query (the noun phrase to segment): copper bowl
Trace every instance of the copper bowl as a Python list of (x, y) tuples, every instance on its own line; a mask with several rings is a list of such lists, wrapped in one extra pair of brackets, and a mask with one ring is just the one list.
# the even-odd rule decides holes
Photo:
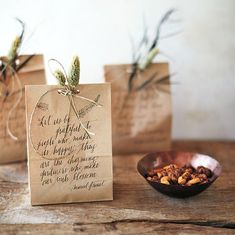
[[(174, 197), (183, 198), (193, 196), (200, 193), (206, 189), (218, 178), (221, 173), (221, 166), (218, 161), (209, 156), (198, 153), (184, 152), (169, 151), (167, 152), (161, 152), (151, 153), (145, 156), (138, 162), (137, 167), (138, 172), (142, 175), (151, 186), (158, 191), (169, 196)], [(148, 172), (154, 168), (161, 168), (170, 164), (175, 164), (181, 167), (185, 165), (188, 166), (192, 165), (195, 169), (199, 166), (203, 166), (209, 168), (213, 172), (213, 176), (209, 179), (208, 183), (199, 184), (190, 186), (172, 185), (167, 185), (157, 182), (147, 180)]]

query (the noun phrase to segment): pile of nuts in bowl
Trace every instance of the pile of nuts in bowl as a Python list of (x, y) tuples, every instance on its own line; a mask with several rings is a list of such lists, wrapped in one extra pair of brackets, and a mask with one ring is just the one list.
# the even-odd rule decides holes
[(154, 168), (153, 170), (149, 171), (147, 176), (147, 180), (156, 182), (168, 185), (172, 185), (191, 186), (196, 184), (200, 184), (207, 183), (212, 176), (213, 175), (212, 171), (208, 168), (201, 166), (196, 167), (198, 168), (194, 168), (191, 166), (186, 166), (180, 167), (175, 164), (171, 164), (161, 168)]

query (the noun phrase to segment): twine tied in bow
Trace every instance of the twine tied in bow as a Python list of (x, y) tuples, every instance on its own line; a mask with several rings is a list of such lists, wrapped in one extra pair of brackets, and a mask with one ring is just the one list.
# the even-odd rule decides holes
[(59, 64), (62, 69), (62, 70), (56, 69), (53, 73), (53, 75), (58, 79), (59, 83), (63, 88), (62, 89), (58, 89), (58, 93), (61, 95), (68, 97), (70, 105), (70, 107), (74, 112), (81, 126), (85, 131), (88, 135), (94, 135), (96, 134), (92, 132), (87, 129), (84, 125), (80, 119), (74, 100), (74, 97), (82, 99), (92, 103), (98, 107), (102, 106), (94, 100), (92, 100), (86, 97), (79, 95), (80, 91), (75, 88), (79, 85), (80, 75), (80, 64), (79, 57), (74, 55), (68, 75), (67, 74), (63, 66), (58, 60), (54, 59), (50, 59), (49, 62), (53, 61)]

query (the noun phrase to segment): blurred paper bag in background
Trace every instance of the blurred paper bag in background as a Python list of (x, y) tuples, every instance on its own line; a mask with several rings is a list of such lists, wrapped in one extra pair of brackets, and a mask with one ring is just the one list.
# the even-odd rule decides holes
[[(1, 151), (0, 156), (0, 163), (5, 163), (22, 160), (26, 159), (26, 136), (25, 113), (25, 103), (24, 86), (31, 84), (42, 84), (46, 83), (43, 59), (43, 55), (22, 55), (17, 58), (18, 64), (17, 68), (13, 72), (13, 68), (8, 68), (1, 73), (0, 80), (0, 147)], [(1, 60), (5, 61), (5, 58), (1, 56)]]
[[(159, 47), (159, 42), (162, 38), (162, 32), (167, 26), (167, 22), (171, 21), (171, 18), (176, 9), (171, 8), (165, 12), (157, 24), (152, 35), (149, 29), (145, 23), (141, 39), (136, 44), (131, 36), (132, 50), (132, 63), (120, 65), (107, 65), (104, 67), (105, 79), (107, 82), (111, 82), (112, 96), (112, 119), (113, 149), (114, 153), (143, 153), (156, 151), (169, 150), (171, 146), (171, 128), (172, 116), (171, 93), (171, 86), (169, 68), (168, 63), (154, 63), (154, 60), (159, 54), (166, 55)], [(168, 32), (163, 38), (171, 37), (178, 32)]]
[(104, 68), (106, 81), (111, 82), (112, 98), (112, 122), (113, 144), (113, 153), (118, 154), (146, 152), (151, 152), (170, 149), (171, 143), (171, 130), (172, 112), (171, 101), (170, 80), (168, 64), (166, 63), (152, 63), (143, 71), (137, 71), (130, 84), (132, 69), (132, 65), (106, 65)]

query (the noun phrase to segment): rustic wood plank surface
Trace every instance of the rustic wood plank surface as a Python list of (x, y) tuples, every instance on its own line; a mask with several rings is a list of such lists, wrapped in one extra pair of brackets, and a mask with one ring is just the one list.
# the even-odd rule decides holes
[(223, 171), (221, 175), (211, 187), (202, 193), (194, 197), (185, 199), (176, 199), (168, 197), (157, 192), (149, 186), (141, 176), (137, 173), (136, 164), (143, 154), (137, 154), (113, 157), (114, 165), (114, 200), (109, 202), (80, 203), (43, 206), (30, 206), (29, 193), (27, 182), (27, 166), (25, 162), (11, 164), (0, 166), (0, 234), (74, 234), (78, 233), (83, 234), (178, 234), (235, 234), (235, 142), (207, 141), (178, 141), (173, 143), (173, 149), (195, 151), (208, 154), (215, 157), (223, 165)]

